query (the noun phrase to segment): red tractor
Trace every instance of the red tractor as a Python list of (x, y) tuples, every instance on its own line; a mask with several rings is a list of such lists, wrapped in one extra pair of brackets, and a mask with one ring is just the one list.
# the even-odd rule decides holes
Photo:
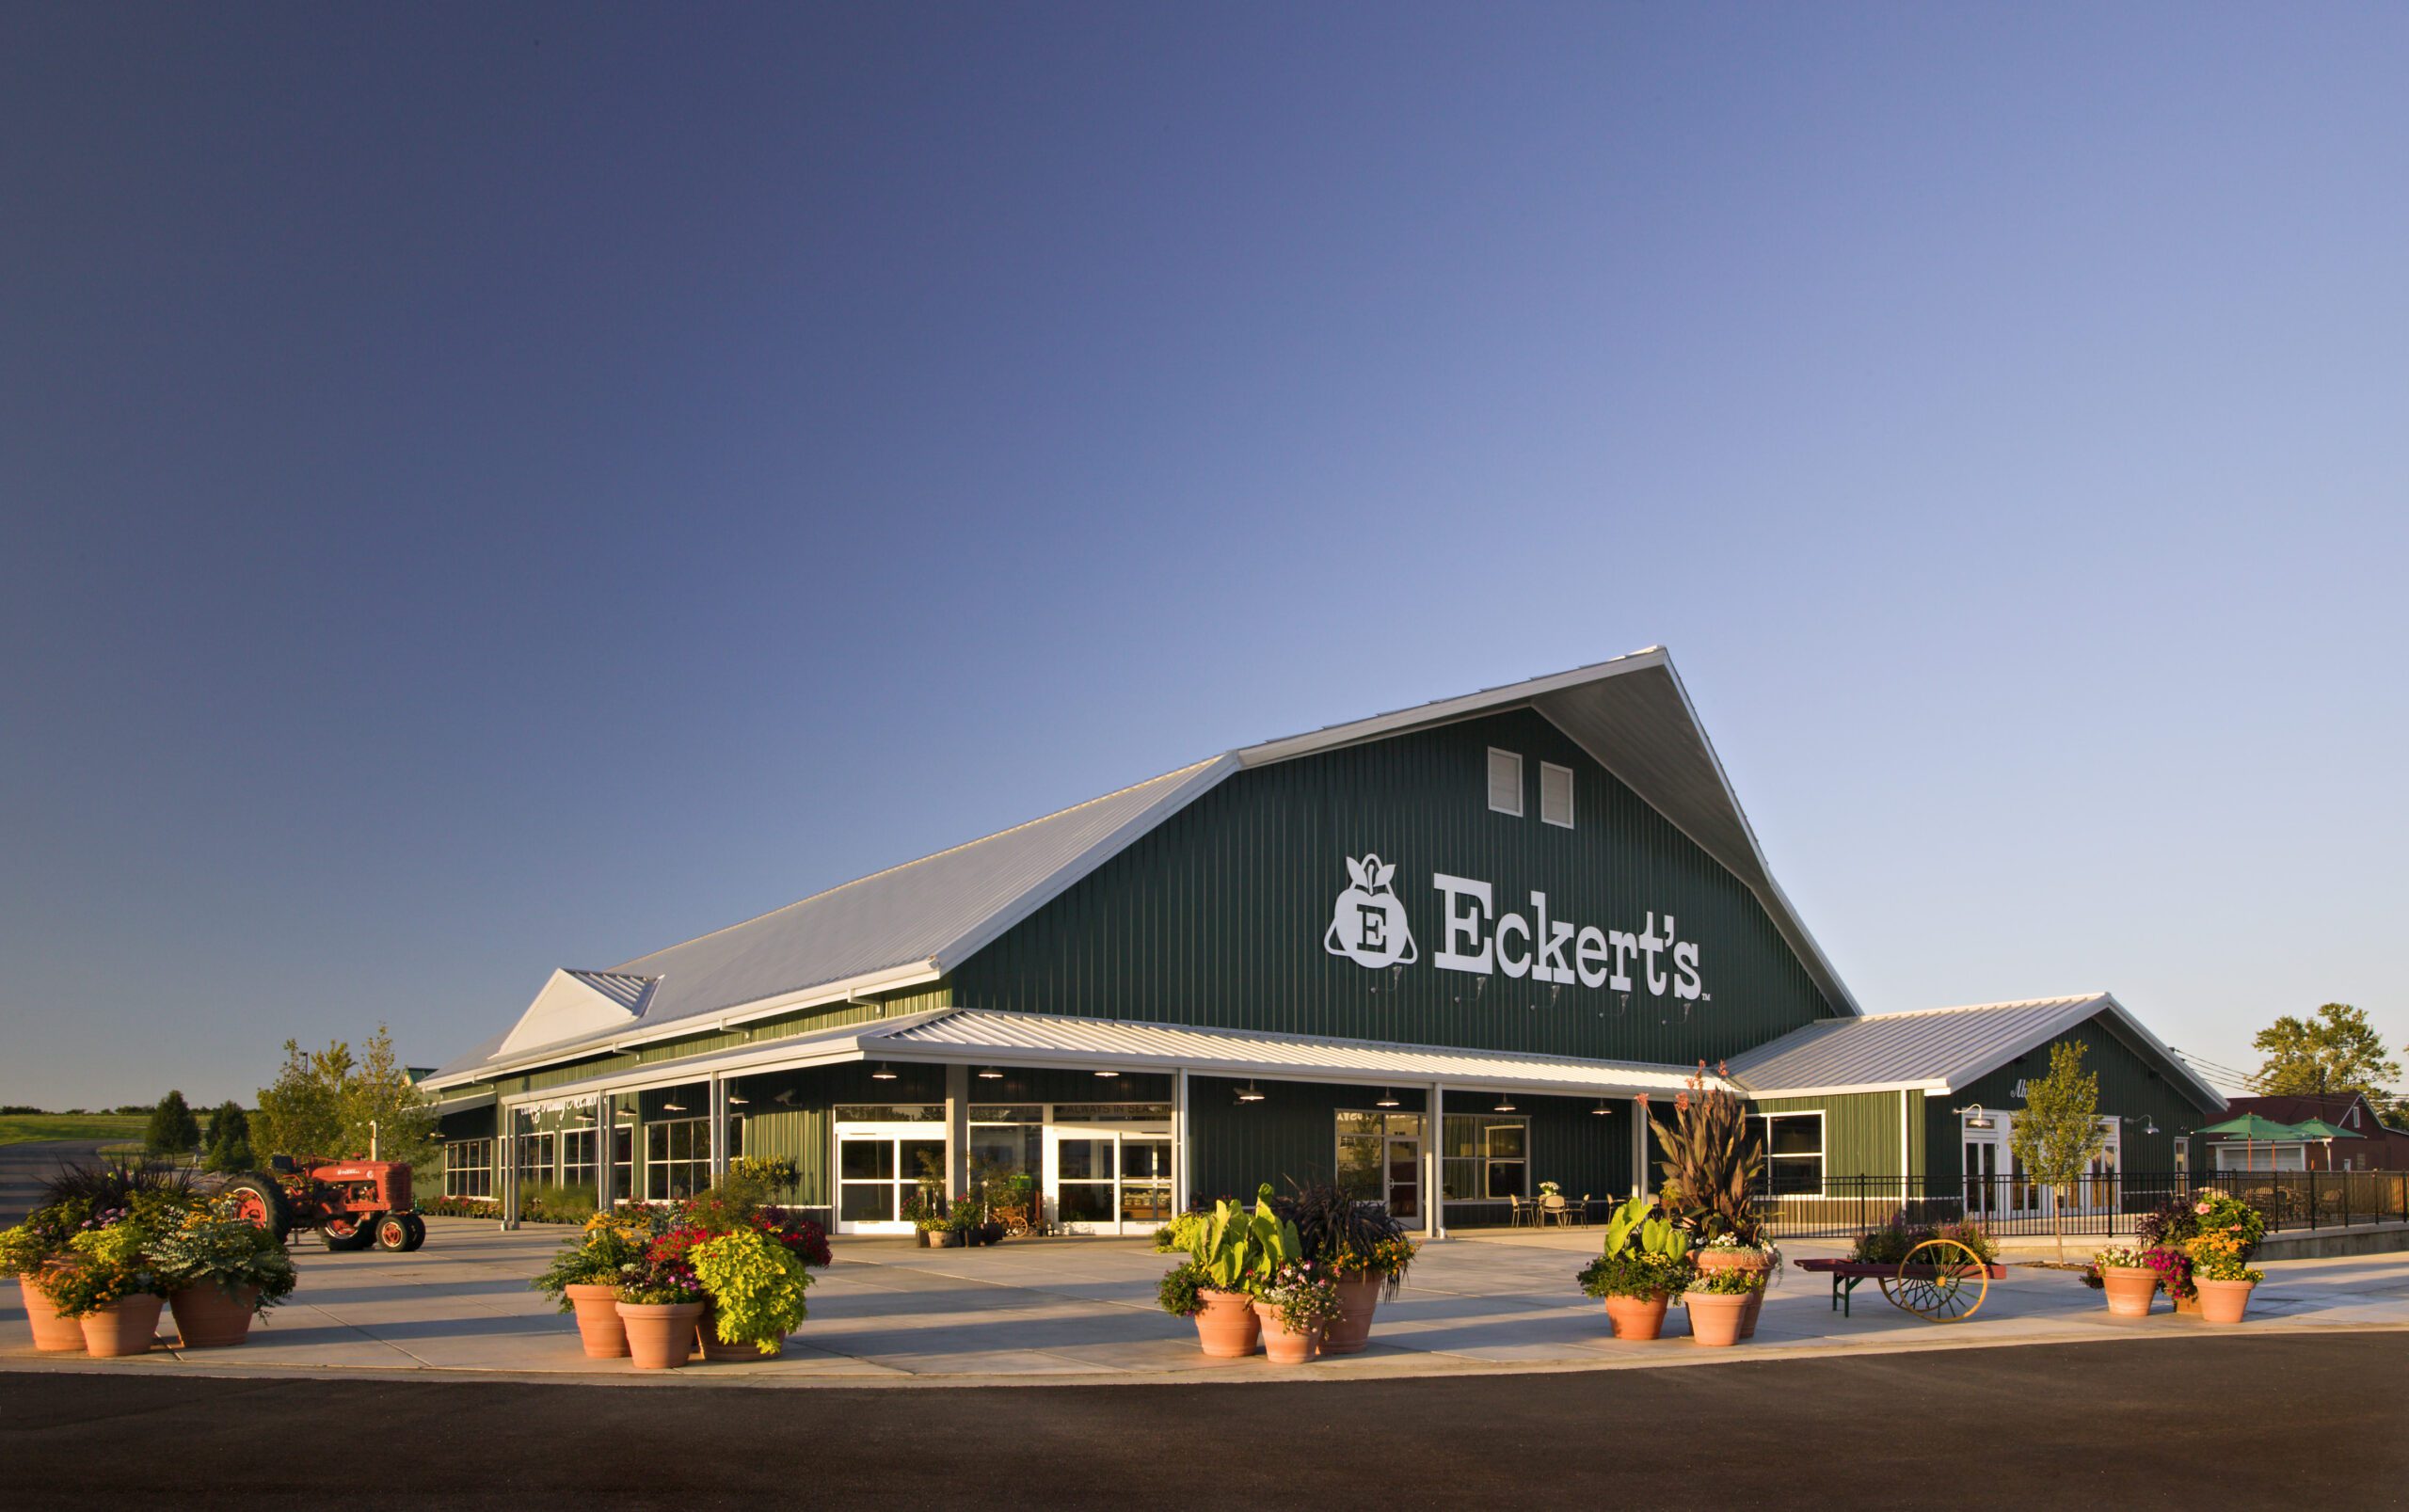
[(423, 1218), (414, 1211), (409, 1164), (363, 1160), (296, 1160), (286, 1155), (272, 1159), (272, 1173), (247, 1172), (227, 1179), (220, 1190), (241, 1196), (240, 1211), (251, 1221), (271, 1229), (281, 1242), (295, 1230), (314, 1229), (329, 1251), (353, 1251), (372, 1246), (390, 1251), (413, 1251), (423, 1245), (426, 1233)]

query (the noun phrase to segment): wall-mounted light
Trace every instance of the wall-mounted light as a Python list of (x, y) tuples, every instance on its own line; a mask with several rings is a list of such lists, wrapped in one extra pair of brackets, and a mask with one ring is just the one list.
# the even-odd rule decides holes
[(870, 1072), (870, 1080), (890, 1081), (897, 1079), (897, 1074), (882, 1061)]
[(1248, 1084), (1236, 1091), (1236, 1101), (1247, 1104), (1259, 1103), (1265, 1099), (1265, 1094), (1255, 1087), (1253, 1082), (1251, 1078)]
[(1000, 1069), (990, 1066), (981, 1068), (977, 1071), (976, 1074), (979, 1079), (993, 1080), (1003, 1079), (1004, 1074)]
[(1381, 1096), (1376, 1100), (1376, 1106), (1383, 1109), (1396, 1108), (1400, 1106), (1400, 1102), (1395, 1095), (1392, 1090), (1384, 1090)]
[(682, 1112), (687, 1110), (684, 1106), (675, 1101), (666, 1101), (662, 1106), (664, 1112)]
[(726, 1098), (728, 1106), (749, 1106), (749, 1100), (731, 1091)]

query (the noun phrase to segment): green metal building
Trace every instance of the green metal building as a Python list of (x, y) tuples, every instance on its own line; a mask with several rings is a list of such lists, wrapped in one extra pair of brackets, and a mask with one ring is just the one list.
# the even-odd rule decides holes
[(2106, 995), (1866, 1018), (1779, 889), (1666, 652), (1654, 648), (1587, 668), (1241, 749), (604, 970), (558, 969), (511, 1026), (426, 1078), (442, 1109), (445, 1194), (517, 1211), (516, 1192), (536, 1184), (594, 1187), (603, 1201), (669, 1201), (702, 1186), (736, 1154), (785, 1154), (804, 1173), (800, 1198), (841, 1233), (900, 1233), (915, 1187), (1023, 1171), (1037, 1185), (1045, 1219), (1071, 1232), (1143, 1233), (1180, 1204), (1284, 1179), (1335, 1176), (1427, 1229), (1505, 1220), (1550, 1182), (1577, 1202), (1646, 1183), (1645, 1097), (1667, 1098), (1700, 1073), (1753, 1098), (1779, 1190), (1803, 1202), (1852, 1180), (1954, 1177), (2013, 1117), (2021, 1068), (2056, 1037), (2085, 1040), (2130, 1165), (2222, 1102)]

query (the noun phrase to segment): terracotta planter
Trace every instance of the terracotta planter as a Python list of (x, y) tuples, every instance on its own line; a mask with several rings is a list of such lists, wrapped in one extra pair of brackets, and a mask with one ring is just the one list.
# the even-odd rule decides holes
[(1604, 1310), (1611, 1325), (1613, 1337), (1624, 1340), (1655, 1340), (1659, 1338), (1670, 1300), (1666, 1295), (1650, 1297), (1609, 1296), (1604, 1298)]
[(1744, 1298), (1743, 1319), (1738, 1336), (1743, 1339), (1753, 1337), (1770, 1266), (1767, 1257), (1761, 1251), (1703, 1249), (1690, 1251), (1701, 1274), (1711, 1274), (1728, 1270), (1750, 1271), (1757, 1277), (1757, 1284)]
[(1276, 1309), (1266, 1303), (1253, 1303), (1253, 1311), (1259, 1321), (1264, 1351), (1270, 1361), (1277, 1364), (1300, 1364), (1308, 1362), (1314, 1354), (1316, 1341), (1315, 1330), (1294, 1330), (1281, 1321)]
[(1201, 1288), (1197, 1294), (1204, 1307), (1194, 1316), (1203, 1353), (1211, 1358), (1244, 1358), (1254, 1353), (1261, 1336), (1261, 1325), (1249, 1297), (1243, 1294)]
[(579, 1283), (565, 1287), (565, 1296), (572, 1306), (584, 1355), (591, 1359), (626, 1358), (630, 1352), (627, 1336), (619, 1313), (615, 1286), (598, 1283)]
[(695, 1345), (695, 1329), (704, 1308), (704, 1303), (647, 1304), (620, 1301), (615, 1305), (626, 1335), (631, 1364), (638, 1370), (683, 1368)]
[(213, 1281), (172, 1292), (168, 1299), (175, 1320), (182, 1348), (226, 1347), (245, 1344), (256, 1309), (258, 1287), (248, 1285), (231, 1290)]
[(1320, 1344), (1321, 1352), (1332, 1356), (1357, 1353), (1366, 1348), (1378, 1303), (1384, 1283), (1380, 1279), (1358, 1273), (1343, 1277), (1334, 1283), (1342, 1308), (1339, 1316), (1326, 1327)]
[(77, 1320), (60, 1317), (47, 1295), (39, 1288), (30, 1276), (18, 1278), (36, 1348), (40, 1352), (79, 1352), (85, 1347), (82, 1329)]
[(2257, 1283), (2245, 1281), (2221, 1281), (2194, 1277), (2194, 1283), (2198, 1290), (2198, 1303), (2200, 1314), (2206, 1323), (2224, 1325), (2238, 1324), (2243, 1321), (2248, 1300)]
[(2186, 1296), (2172, 1296), (2175, 1312), (2179, 1314), (2195, 1316), (2202, 1315), (2203, 1309), (2200, 1297), (2195, 1293)]
[(165, 1299), (155, 1295), (138, 1294), (120, 1298), (79, 1318), (87, 1353), (93, 1358), (113, 1358), (146, 1354), (152, 1346)]
[(774, 1358), (782, 1354), (783, 1339), (776, 1341), (766, 1354), (753, 1342), (728, 1344), (718, 1337), (714, 1308), (708, 1301), (696, 1327), (702, 1358), (708, 1361), (737, 1362)]
[(2100, 1271), (2108, 1310), (2114, 1315), (2137, 1317), (2148, 1315), (2158, 1287), (2159, 1272), (2148, 1267), (2101, 1266)]
[(1704, 1346), (1731, 1346), (1740, 1341), (1749, 1294), (1726, 1294), (1687, 1292), (1683, 1295), (1694, 1342)]

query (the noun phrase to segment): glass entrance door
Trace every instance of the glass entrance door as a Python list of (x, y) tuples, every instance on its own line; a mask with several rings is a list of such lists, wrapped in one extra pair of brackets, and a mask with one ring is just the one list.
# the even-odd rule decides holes
[(942, 1196), (946, 1186), (947, 1140), (925, 1122), (895, 1125), (840, 1123), (838, 1127), (838, 1175), (837, 1229), (839, 1233), (910, 1233), (915, 1227), (904, 1215), (906, 1202), (927, 1182)]
[(1423, 1120), (1419, 1113), (1385, 1113), (1347, 1110), (1336, 1114), (1336, 1184), (1350, 1195), (1366, 1202), (1385, 1202), (1391, 1215), (1403, 1220), (1419, 1218)]
[(1999, 1210), (2003, 1194), (2000, 1187), (1998, 1159), (1999, 1142), (1994, 1138), (1970, 1137), (1963, 1143), (1967, 1218), (1977, 1220)]
[(1148, 1233), (1171, 1217), (1171, 1146), (1168, 1129), (1121, 1129), (1065, 1123), (1045, 1128), (1045, 1195), (1055, 1223), (1067, 1233), (1094, 1234)]

